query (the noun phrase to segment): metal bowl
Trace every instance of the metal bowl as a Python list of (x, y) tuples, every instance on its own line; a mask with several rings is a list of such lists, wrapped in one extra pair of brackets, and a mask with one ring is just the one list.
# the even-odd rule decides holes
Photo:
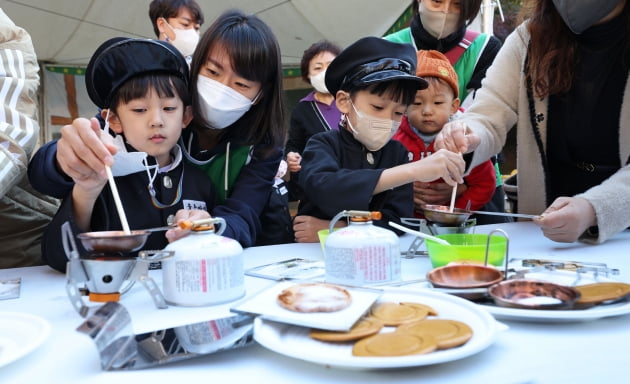
[(424, 215), (427, 220), (436, 223), (446, 225), (459, 225), (465, 222), (472, 214), (470, 211), (454, 207), (453, 212), (450, 212), (450, 207), (442, 205), (423, 205), (421, 208)]
[(465, 289), (470, 288), (479, 288), (488, 287), (503, 280), (503, 272), (495, 268), (482, 265), (470, 264), (455, 264), (448, 265), (431, 270), (427, 275), (427, 279), (436, 287), (447, 288)]
[(571, 287), (542, 281), (523, 279), (517, 279), (513, 280), (508, 280), (494, 285), (489, 288), (489, 293), (498, 306), (505, 307), (527, 309), (570, 309), (580, 297), (580, 292)]
[(139, 230), (135, 230), (128, 234), (123, 231), (104, 231), (88, 232), (77, 235), (85, 249), (90, 252), (107, 254), (110, 253), (124, 253), (137, 251), (144, 245), (150, 233), (149, 231)]

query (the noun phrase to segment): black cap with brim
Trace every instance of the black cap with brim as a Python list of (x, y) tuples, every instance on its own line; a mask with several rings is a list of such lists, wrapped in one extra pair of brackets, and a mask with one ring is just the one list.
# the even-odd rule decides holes
[(87, 66), (85, 78), (87, 91), (91, 100), (100, 108), (109, 108), (112, 97), (119, 87), (131, 78), (140, 75), (151, 73), (162, 73), (176, 76), (182, 79), (187, 87), (189, 83), (189, 73), (188, 66), (183, 56), (169, 43), (157, 40), (134, 38), (127, 38), (118, 37), (107, 40), (99, 47), (92, 56)]
[(331, 63), (326, 72), (325, 80), (328, 90), (334, 95), (340, 90), (346, 91), (356, 87), (364, 86), (386, 81), (399, 80), (411, 81), (417, 83), (419, 89), (424, 89), (428, 87), (428, 83), (423, 79), (415, 75), (417, 58), (415, 49), (409, 44), (402, 44), (390, 42), (384, 39), (375, 37), (365, 37), (352, 44), (340, 53)]

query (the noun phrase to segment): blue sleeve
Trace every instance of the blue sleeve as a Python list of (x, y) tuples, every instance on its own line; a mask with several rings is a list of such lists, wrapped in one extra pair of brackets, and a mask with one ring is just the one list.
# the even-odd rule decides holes
[[(383, 216), (382, 220), (375, 220), (374, 224), (389, 229), (388, 221), (400, 222), (400, 217), (413, 217), (413, 193), (412, 184), (408, 183), (374, 195), (374, 191), (382, 173), (385, 169), (408, 162), (407, 152), (401, 144), (397, 142), (388, 144), (386, 154), (380, 167), (375, 169), (357, 168), (356, 161), (345, 157), (345, 162), (340, 158), (345, 154), (337, 153), (336, 146), (331, 139), (333, 135), (325, 133), (313, 136), (309, 141), (303, 155), (300, 183), (305, 192), (306, 200), (298, 214), (311, 215), (324, 219), (329, 219), (342, 210), (376, 210), (381, 212)], [(355, 168), (344, 168), (351, 163)], [(340, 148), (341, 152), (349, 150)]]
[(232, 192), (223, 204), (215, 207), (211, 213), (213, 217), (220, 217), (226, 220), (226, 229), (223, 235), (237, 240), (244, 247), (249, 247), (255, 244), (257, 235), (262, 229), (260, 223), (260, 216), (268, 200), (272, 185), (282, 157), (282, 152), (280, 149), (276, 154), (267, 159), (261, 160), (252, 158), (250, 162), (243, 167), (233, 187)]
[(302, 159), (299, 183), (303, 190), (308, 204), (316, 207), (323, 217), (307, 209), (299, 211), (299, 215), (310, 215), (328, 219), (333, 217), (342, 210), (352, 209), (359, 210), (368, 210), (373, 196), (373, 192), (384, 169), (353, 169), (344, 164), (342, 159), (343, 153), (337, 153), (337, 150), (344, 151), (335, 142), (336, 133), (331, 135), (327, 132), (315, 135), (310, 138), (302, 155)]
[[(57, 140), (53, 140), (41, 146), (33, 156), (29, 163), (28, 170), (28, 177), (31, 184), (38, 192), (60, 199), (65, 197), (72, 189), (75, 182), (56, 166)], [(103, 128), (105, 121), (100, 115), (100, 109), (95, 116)]]
[[(390, 226), (388, 222), (392, 221), (402, 226), (401, 218), (414, 217), (413, 196), (413, 183), (407, 183), (376, 195), (373, 199), (371, 210), (379, 210), (382, 214), (382, 220), (374, 220), (374, 225), (393, 231), (399, 236), (405, 233)], [(398, 160), (397, 164), (404, 164), (408, 162), (408, 151), (404, 149), (398, 152)]]
[(70, 192), (74, 184), (72, 180), (65, 175), (56, 167), (57, 140), (45, 144), (38, 149), (29, 163), (28, 170), (28, 177), (31, 184), (35, 189), (41, 193), (57, 198), (63, 198)]

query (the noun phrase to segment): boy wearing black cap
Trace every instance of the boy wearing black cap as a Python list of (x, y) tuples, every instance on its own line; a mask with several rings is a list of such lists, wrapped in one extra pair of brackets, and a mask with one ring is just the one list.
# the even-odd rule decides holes
[[(446, 56), (436, 50), (419, 50), (417, 54), (417, 64), (416, 75), (425, 79), (429, 84), (428, 88), (417, 91), (414, 103), (409, 107), (407, 116), (403, 117), (400, 127), (393, 139), (402, 142), (409, 152), (409, 159), (413, 161), (427, 157), (434, 152), (434, 139), (446, 123), (451, 120), (458, 111), (460, 105), (458, 81), (457, 74)], [(457, 196), (454, 204), (456, 208), (466, 208), (468, 203), (472, 204), (466, 209), (479, 210), (493, 197), (496, 184), (496, 176), (493, 163), (489, 160), (472, 169), (464, 179), (465, 183), (457, 185)], [(416, 217), (422, 217), (421, 206), (425, 204), (449, 205), (453, 187), (442, 183), (424, 182), (414, 182), (414, 199), (415, 213)], [(477, 218), (477, 225), (483, 217)], [(441, 193), (438, 188), (444, 189)]]
[[(115, 181), (130, 228), (139, 229), (166, 225), (167, 218), (181, 209), (199, 210), (201, 215), (211, 217), (207, 213), (214, 205), (215, 195), (212, 183), (205, 173), (182, 161), (181, 149), (177, 144), (182, 131), (192, 118), (188, 89), (189, 77), (188, 66), (182, 55), (168, 43), (154, 40), (115, 38), (104, 42), (92, 57), (86, 70), (86, 85), (90, 98), (102, 111), (102, 115), (110, 129), (117, 134), (116, 138), (120, 143), (112, 171), (116, 176)], [(74, 233), (93, 231), (118, 230), (122, 227), (113, 196), (105, 176), (93, 173), (76, 179), (72, 192), (64, 199), (57, 213), (45, 232), (42, 244), (42, 255), (45, 262), (56, 270), (65, 271), (67, 257), (61, 246), (61, 225), (69, 221)], [(144, 249), (162, 249), (168, 242), (163, 232), (157, 232), (150, 235), (145, 244)], [(112, 139), (106, 131), (101, 133), (102, 140), (111, 144)], [(79, 245), (79, 254), (88, 253)]]
[(411, 45), (392, 43), (376, 37), (366, 37), (352, 44), (333, 60), (326, 72), (326, 86), (336, 98), (336, 104), (343, 115), (339, 130), (320, 133), (310, 139), (303, 153), (300, 183), (305, 192), (305, 197), (300, 203), (294, 225), (296, 242), (317, 242), (317, 230), (327, 228), (332, 217), (343, 210), (376, 210), (382, 212), (382, 220), (373, 221), (375, 225), (390, 228), (388, 221), (399, 222), (401, 217), (413, 216), (413, 198), (412, 181), (430, 181), (441, 178), (451, 185), (461, 182), (465, 164), (461, 155), (447, 151), (438, 151), (433, 156), (409, 164), (407, 151), (401, 143), (390, 140), (396, 131), (407, 108), (414, 100), (416, 91), (427, 87), (426, 81), (415, 75), (416, 61), (416, 51)]

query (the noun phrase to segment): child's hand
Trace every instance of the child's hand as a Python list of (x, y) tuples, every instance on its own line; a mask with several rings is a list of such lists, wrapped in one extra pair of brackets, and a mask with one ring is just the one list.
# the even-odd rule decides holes
[[(448, 205), (452, 196), (453, 187), (443, 182), (440, 181), (429, 183), (419, 182), (414, 182), (414, 209), (417, 211), (422, 211), (422, 206), (427, 204), (432, 205)], [(456, 194), (457, 198), (467, 191), (468, 188), (466, 184), (458, 184)]]
[(417, 208), (425, 204), (442, 205), (450, 200), (452, 192), (452, 187), (446, 183), (440, 182), (429, 183), (421, 182), (414, 182), (413, 186), (414, 192), (414, 204)]
[(289, 172), (298, 172), (302, 169), (300, 164), (302, 158), (300, 154), (296, 152), (289, 152), (287, 155), (287, 163)]
[[(293, 222), (293, 227), (295, 235), (295, 241), (301, 243), (314, 243), (319, 241), (318, 231), (324, 229), (328, 229), (331, 220), (320, 219), (312, 216), (304, 216), (296, 216)], [(340, 220), (335, 225), (335, 227), (344, 227), (346, 223)]]
[(465, 169), (465, 162), (461, 154), (442, 149), (429, 156), (412, 163), (417, 170), (416, 175), (416, 181), (429, 182), (442, 178), (451, 188), (456, 184), (460, 184), (464, 183), (463, 176)]
[(293, 223), (293, 227), (295, 236), (295, 241), (302, 243), (311, 243), (318, 242), (319, 240), (317, 232), (322, 229), (327, 229), (330, 222), (329, 220), (324, 220), (311, 216), (296, 216)]
[[(182, 209), (177, 211), (173, 223), (178, 224), (186, 220), (190, 221), (194, 221), (204, 219), (211, 218), (211, 216), (207, 211), (201, 210), (192, 210)], [(188, 235), (192, 231), (189, 229), (183, 229), (178, 226), (168, 230), (165, 235), (169, 242), (175, 241)]]

